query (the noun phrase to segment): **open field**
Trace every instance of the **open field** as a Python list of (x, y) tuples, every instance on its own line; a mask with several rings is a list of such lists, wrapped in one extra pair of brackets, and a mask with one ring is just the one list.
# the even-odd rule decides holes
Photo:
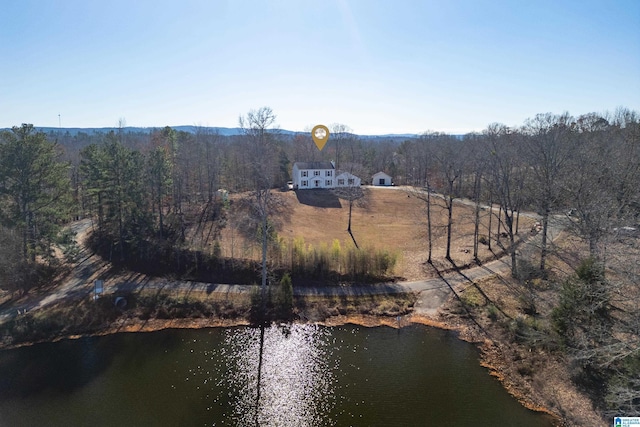
[[(433, 275), (433, 270), (425, 267), (428, 251), (426, 217), (426, 203), (403, 189), (367, 187), (363, 198), (354, 202), (352, 216), (352, 234), (361, 249), (373, 248), (394, 251), (400, 257), (393, 273), (397, 276), (409, 281)], [(330, 248), (334, 240), (340, 241), (342, 247), (353, 246), (353, 241), (347, 232), (349, 203), (324, 190), (304, 190), (306, 191), (276, 193), (281, 200), (279, 212), (270, 218), (276, 225), (278, 236), (289, 242), (302, 237), (306, 243), (316, 247), (324, 245)], [(259, 245), (239, 232), (244, 217), (233, 210), (245, 195), (234, 195), (225, 227), (221, 230), (220, 241), (221, 255), (258, 259), (260, 252)], [(457, 266), (466, 265), (473, 261), (474, 206), (457, 202), (453, 209), (452, 257)], [(432, 196), (433, 245), (433, 263), (444, 270), (452, 266), (445, 260), (446, 238), (446, 211), (443, 200)], [(501, 249), (495, 238), (497, 231), (497, 219), (494, 215), (492, 247), (494, 252), (490, 251), (486, 245), (479, 244), (479, 258), (484, 261), (493, 258)], [(484, 208), (481, 212), (481, 224), (480, 235), (488, 236), (489, 210)], [(520, 222), (521, 235), (527, 234), (535, 221), (522, 215)]]

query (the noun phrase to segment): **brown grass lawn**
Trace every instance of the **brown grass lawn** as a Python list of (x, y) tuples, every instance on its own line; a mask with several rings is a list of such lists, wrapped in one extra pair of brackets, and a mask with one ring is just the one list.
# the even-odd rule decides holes
[[(398, 262), (393, 274), (408, 280), (423, 278), (433, 274), (431, 268), (424, 268), (427, 259), (426, 210), (425, 202), (399, 188), (381, 188), (369, 187), (364, 189), (366, 197), (354, 202), (352, 217), (352, 233), (361, 249), (374, 248), (391, 250), (398, 254)], [(343, 247), (354, 244), (347, 231), (349, 203), (324, 190), (306, 190), (275, 193), (282, 200), (280, 212), (272, 216), (278, 235), (288, 241), (302, 237), (306, 243), (314, 246), (331, 245), (336, 238)], [(227, 222), (220, 235), (221, 255), (259, 259), (260, 247), (241, 233), (242, 215), (234, 210), (246, 195), (234, 195), (230, 211), (227, 215)], [(473, 207), (457, 203), (454, 208), (454, 224), (451, 254), (457, 265), (464, 265), (473, 261)], [(451, 267), (445, 259), (446, 237), (446, 211), (442, 200), (432, 196), (433, 242), (433, 258), (436, 264), (444, 268)], [(481, 213), (482, 219), (481, 235), (488, 235), (488, 211), (484, 209)], [(532, 220), (520, 217), (520, 234), (526, 234), (532, 225)], [(485, 245), (480, 245), (479, 257), (482, 261), (495, 256)], [(493, 235), (497, 232), (497, 220), (493, 218)], [(499, 251), (499, 245), (493, 239), (493, 251)]]

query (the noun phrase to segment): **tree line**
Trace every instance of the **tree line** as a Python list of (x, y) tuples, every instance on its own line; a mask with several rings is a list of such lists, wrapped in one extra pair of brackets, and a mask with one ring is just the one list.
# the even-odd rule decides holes
[[(94, 218), (93, 245), (113, 262), (165, 260), (163, 273), (196, 270), (220, 255), (215, 246), (207, 252), (190, 250), (185, 233), (188, 228), (209, 224), (208, 235), (225, 226), (225, 199), (218, 190), (251, 193), (248, 220), (263, 253), (258, 264), (239, 259), (217, 261), (228, 270), (245, 272), (233, 279), (251, 282), (259, 270), (263, 294), (269, 279), (269, 249), (278, 257), (277, 238), (271, 216), (279, 207), (273, 190), (287, 185), (293, 161), (335, 160), (337, 168), (358, 173), (366, 183), (374, 172), (385, 171), (424, 202), (430, 262), (432, 197), (443, 198), (446, 209), (446, 258), (451, 259), (451, 236), (455, 225), (453, 212), (461, 199), (474, 206), (473, 255), (477, 258), (479, 244), (494, 245), (511, 256), (512, 275), (527, 284), (532, 276), (547, 277), (549, 257), (555, 250), (548, 238), (550, 227), (557, 221), (585, 244), (588, 252), (572, 277), (558, 285), (559, 302), (553, 314), (554, 329), (588, 383), (606, 385), (601, 397), (609, 409), (640, 413), (640, 354), (638, 231), (640, 223), (640, 115), (623, 107), (611, 114), (539, 114), (517, 127), (494, 123), (481, 132), (462, 136), (431, 132), (403, 140), (358, 138), (345, 124), (332, 124), (330, 141), (323, 151), (318, 151), (309, 134), (285, 135), (277, 131), (275, 114), (268, 106), (248, 113), (240, 118), (241, 136), (223, 136), (201, 128), (190, 134), (167, 127), (133, 134), (123, 127), (104, 134), (44, 134), (27, 123), (0, 134), (0, 289), (24, 291), (51, 278), (66, 258), (72, 259), (77, 249), (64, 226), (74, 219)], [(539, 244), (533, 258), (522, 255), (517, 242), (520, 214), (534, 211), (539, 221)], [(312, 271), (317, 254), (297, 263)], [(489, 229), (482, 229), (480, 217), (489, 215)]]
[[(177, 242), (184, 239), (188, 213), (216, 202), (219, 188), (234, 192), (261, 190), (256, 211), (265, 225), (269, 190), (286, 185), (293, 161), (334, 160), (338, 169), (358, 170), (365, 182), (379, 169), (389, 173), (397, 184), (428, 190), (420, 195), (428, 205), (431, 191), (443, 196), (448, 212), (446, 257), (450, 260), (450, 246), (455, 200), (463, 197), (477, 203), (473, 251), (487, 234), (480, 229), (479, 217), (486, 206), (493, 206), (497, 235), (506, 238), (514, 276), (518, 268), (515, 243), (521, 210), (535, 211), (540, 215), (541, 239), (538, 267), (544, 272), (548, 250), (548, 228), (552, 214), (568, 213), (573, 232), (588, 242), (591, 258), (606, 260), (606, 237), (616, 230), (638, 224), (640, 207), (640, 159), (638, 113), (623, 108), (610, 115), (592, 113), (577, 117), (566, 114), (539, 114), (519, 127), (491, 124), (481, 133), (459, 136), (430, 132), (409, 140), (372, 140), (356, 137), (345, 124), (332, 125), (330, 142), (320, 153), (307, 133), (287, 137), (274, 128), (275, 114), (267, 107), (242, 116), (241, 124), (245, 132), (239, 136), (222, 136), (202, 128), (193, 133), (179, 132), (167, 127), (144, 133), (128, 133), (124, 127), (106, 134), (42, 134), (27, 124), (2, 133), (0, 165), (2, 232), (14, 235), (10, 241), (21, 240), (20, 251), (24, 260), (51, 259), (52, 243), (64, 221), (89, 215), (96, 218), (99, 236), (108, 244), (111, 258), (127, 259), (127, 251), (135, 251), (141, 235)], [(486, 243), (492, 244), (491, 229)]]

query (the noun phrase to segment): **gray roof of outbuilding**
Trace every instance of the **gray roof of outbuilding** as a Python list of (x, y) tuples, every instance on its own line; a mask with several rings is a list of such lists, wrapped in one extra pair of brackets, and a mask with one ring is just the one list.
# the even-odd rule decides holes
[(334, 169), (333, 163), (329, 162), (325, 162), (319, 161), (317, 162), (297, 162), (293, 165), (296, 165), (298, 169)]

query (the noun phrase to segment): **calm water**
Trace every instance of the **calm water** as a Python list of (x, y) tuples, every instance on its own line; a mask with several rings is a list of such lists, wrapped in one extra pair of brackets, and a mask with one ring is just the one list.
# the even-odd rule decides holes
[(0, 426), (275, 426), (550, 426), (549, 418), (525, 409), (506, 393), (497, 381), (478, 365), (478, 354), (474, 347), (457, 339), (451, 333), (420, 326), (413, 326), (397, 330), (389, 328), (363, 328), (352, 326), (329, 328), (306, 325), (274, 326), (266, 329), (244, 328), (198, 330), (173, 330), (142, 334), (123, 334), (53, 343), (0, 352)]

